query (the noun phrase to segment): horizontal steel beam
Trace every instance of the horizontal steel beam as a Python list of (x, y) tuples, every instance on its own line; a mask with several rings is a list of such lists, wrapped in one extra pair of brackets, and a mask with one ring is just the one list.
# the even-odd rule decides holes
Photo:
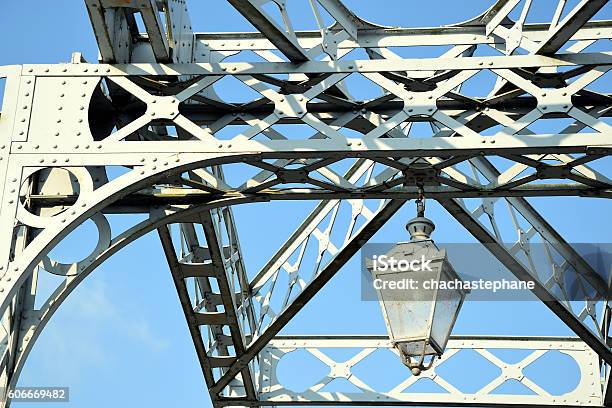
[[(117, 201), (105, 210), (110, 213), (117, 211), (122, 212), (126, 210), (147, 212), (149, 207), (161, 205), (187, 205), (204, 204), (222, 198), (247, 198), (251, 196), (259, 202), (264, 197), (266, 201), (283, 200), (320, 200), (343, 199), (379, 199), (383, 198), (416, 199), (419, 195), (417, 187), (399, 187), (383, 192), (322, 192), (317, 189), (271, 190), (264, 190), (251, 194), (244, 194), (229, 192), (219, 195), (187, 188), (166, 189), (158, 193), (142, 193), (132, 194)], [(463, 191), (448, 187), (426, 187), (427, 196), (433, 199), (444, 198), (516, 197), (556, 197), (567, 196), (605, 198), (612, 198), (612, 186), (607, 191), (574, 183), (567, 184), (538, 184), (527, 187), (519, 187), (509, 190), (490, 191), (485, 189), (468, 191)], [(76, 202), (79, 196), (48, 196), (34, 195), (30, 197), (33, 205), (39, 208), (65, 206), (70, 206)]]
[[(452, 336), (445, 353), (430, 370), (422, 372), (420, 377), (411, 376), (407, 368), (403, 376), (400, 370), (385, 370), (386, 381), (383, 389), (370, 381), (380, 375), (380, 369), (370, 375), (352, 368), (368, 360), (377, 358), (384, 353), (397, 354), (387, 337), (379, 336), (278, 336), (265, 347), (260, 357), (263, 374), (257, 401), (240, 400), (228, 398), (221, 401), (224, 405), (291, 406), (305, 405), (320, 406), (333, 405), (362, 406), (477, 406), (529, 407), (578, 406), (600, 406), (602, 397), (597, 357), (579, 338), (562, 337)], [(561, 353), (572, 361), (556, 368), (579, 378), (578, 383), (574, 389), (561, 394), (549, 393), (523, 372), (530, 364), (548, 354)], [(303, 391), (296, 391), (285, 385), (283, 379), (278, 377), (278, 367), (283, 358), (298, 350), (301, 354), (301, 360), (306, 364), (308, 359), (328, 368), (322, 375), (312, 375), (312, 385)], [(468, 350), (472, 352), (462, 354), (464, 364), (484, 360), (499, 369), (495, 376), (480, 379), (481, 373), (477, 371), (470, 372), (470, 378), (482, 386), (474, 392), (463, 392), (453, 383), (466, 373), (439, 370), (458, 353)], [(507, 380), (514, 380), (531, 390), (531, 394), (520, 394), (495, 389)], [(524, 357), (520, 361), (510, 364), (497, 357), (494, 353), (501, 351), (521, 350)], [(338, 378), (352, 384), (352, 389), (327, 391), (324, 386)], [(436, 390), (421, 392), (410, 390), (421, 377), (436, 385)], [(342, 351), (345, 357), (340, 360), (334, 358), (335, 351)], [(311, 379), (311, 373), (303, 373), (303, 379)], [(397, 366), (402, 366), (397, 355)]]

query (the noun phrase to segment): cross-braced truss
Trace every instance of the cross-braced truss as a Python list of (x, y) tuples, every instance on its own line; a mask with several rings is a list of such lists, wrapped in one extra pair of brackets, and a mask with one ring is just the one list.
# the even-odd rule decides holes
[[(106, 258), (148, 232), (157, 229), (214, 405), (495, 405), (535, 406), (552, 405), (596, 406), (612, 402), (607, 385), (610, 366), (608, 284), (525, 198), (549, 196), (612, 197), (612, 180), (604, 173), (612, 152), (610, 85), (612, 21), (593, 21), (607, 0), (557, 1), (548, 23), (528, 23), (532, 0), (501, 0), (479, 16), (465, 23), (437, 28), (409, 29), (385, 27), (363, 21), (338, 0), (309, 0), (317, 27), (312, 31), (295, 32), (284, 0), (228, 0), (260, 32), (256, 33), (193, 33), (185, 0), (140, 1), (85, 0), (100, 50), (101, 63), (89, 65), (76, 54), (69, 64), (0, 67), (0, 77), (6, 81), (0, 121), (0, 209), (0, 305), (5, 330), (0, 364), (3, 387), (14, 387), (25, 360), (41, 330), (73, 289)], [(536, 281), (534, 292), (580, 339), (469, 338), (452, 340), (447, 357), (465, 348), (474, 349), (502, 371), (475, 393), (463, 393), (434, 370), (426, 374), (445, 391), (417, 395), (409, 391), (416, 378), (401, 378), (391, 391), (376, 390), (353, 374), (350, 368), (376, 350), (390, 347), (384, 338), (279, 338), (277, 334), (406, 201), (417, 197), (421, 187), (428, 198), (435, 199), (519, 279)], [(246, 271), (232, 205), (274, 200), (317, 200), (316, 206), (260, 271)], [(580, 370), (580, 381), (576, 389), (554, 396), (522, 373), (525, 368), (553, 348), (573, 358)], [(279, 381), (275, 370), (282, 355), (302, 347), (329, 367), (329, 374), (303, 393), (290, 390)], [(60, 263), (49, 254), (72, 230), (91, 219), (100, 233), (93, 253), (76, 263)], [(497, 348), (528, 348), (534, 352), (522, 362), (509, 366), (486, 350)], [(523, 383), (534, 395), (514, 396), (492, 392), (508, 378)], [(323, 390), (326, 383), (336, 378), (349, 379), (361, 392), (336, 395)], [(330, 347), (356, 347), (365, 350), (346, 362), (333, 361), (323, 351)], [(36, 289), (41, 274), (59, 275), (62, 283), (43, 300)], [(144, 214), (127, 230), (115, 232), (108, 217), (117, 214)], [(531, 260), (530, 244), (543, 241), (550, 259), (546, 269)], [(571, 302), (565, 284), (568, 274), (580, 285), (584, 302)], [(434, 50), (427, 58), (413, 57), (416, 46)], [(137, 17), (142, 20), (146, 33), (138, 33)]]

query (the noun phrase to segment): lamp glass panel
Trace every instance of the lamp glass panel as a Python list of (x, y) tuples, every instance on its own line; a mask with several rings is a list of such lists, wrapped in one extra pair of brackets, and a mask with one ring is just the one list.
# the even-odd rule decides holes
[[(423, 339), (418, 339), (420, 340), (415, 340), (396, 343), (404, 355), (415, 357), (419, 358), (422, 354), (427, 355), (437, 354), (437, 351), (427, 342)], [(426, 346), (425, 353), (423, 353), (423, 347)]]
[(383, 286), (387, 282), (399, 282), (403, 280), (412, 279), (417, 282), (418, 289), (394, 289), (384, 288), (379, 291), (386, 316), (389, 334), (393, 341), (399, 341), (403, 339), (429, 338), (429, 332), (435, 291), (423, 288), (422, 282), (437, 279), (438, 273), (436, 268), (432, 268), (432, 271), (409, 271), (397, 272), (375, 273), (375, 278), (381, 279)]
[[(464, 295), (463, 289), (438, 289), (432, 326), (431, 338), (440, 349), (440, 351), (444, 349), (448, 340)], [(455, 273), (444, 269), (451, 268), (445, 261), (445, 266), (441, 275), (440, 283), (452, 281), (457, 277)]]

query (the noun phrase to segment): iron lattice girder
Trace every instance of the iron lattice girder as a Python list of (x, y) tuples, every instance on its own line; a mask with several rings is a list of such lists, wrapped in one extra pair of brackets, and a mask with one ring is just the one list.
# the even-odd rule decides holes
[[(295, 405), (342, 405), (435, 406), (519, 406), (523, 407), (562, 406), (601, 406), (602, 402), (599, 387), (599, 374), (596, 354), (576, 338), (530, 337), (460, 336), (451, 337), (444, 356), (434, 364), (433, 369), (423, 372), (421, 377), (436, 384), (439, 391), (421, 392), (411, 388), (420, 378), (411, 376), (406, 369), (406, 377), (399, 376), (381, 390), (374, 379), (379, 370), (368, 373), (367, 364), (387, 353), (398, 354), (387, 338), (372, 336), (279, 336), (270, 342), (261, 354), (262, 377), (259, 387), (260, 401), (237, 400), (229, 398), (220, 400), (224, 405), (241, 404), (290, 406)], [(575, 389), (562, 396), (551, 394), (525, 373), (527, 367), (552, 352), (559, 352), (568, 357), (581, 368), (580, 379)], [(305, 378), (312, 379), (311, 386), (302, 391), (292, 390), (279, 376), (279, 368), (284, 358), (294, 352), (301, 352), (301, 361), (305, 364), (314, 361), (330, 369), (320, 376), (304, 374)], [(445, 365), (452, 364), (455, 355), (470, 350), (470, 358), (466, 352), (460, 357), (465, 364), (487, 362), (499, 370), (488, 378), (483, 371), (476, 370), (471, 377), (480, 384), (479, 388), (471, 392), (461, 391), (457, 385), (465, 371), (451, 372), (444, 370)], [(513, 379), (531, 391), (530, 395), (511, 395), (496, 389), (508, 379)], [(501, 350), (520, 349), (526, 353), (520, 361), (510, 364), (493, 354)], [(353, 387), (344, 391), (327, 391), (326, 387), (338, 379), (343, 379)], [(345, 351), (344, 356), (350, 348), (352, 355), (341, 360), (333, 357), (338, 350)]]
[[(518, 260), (514, 257), (512, 253), (487, 230), (458, 200), (440, 200), (440, 204), (454, 217), (504, 265), (519, 279), (525, 281), (533, 281), (533, 273)], [(571, 308), (555, 299), (551, 299), (549, 290), (539, 281), (535, 281), (535, 287), (533, 291), (543, 302), (549, 308), (558, 316), (594, 350), (599, 354), (601, 358), (609, 364), (612, 364), (612, 352), (606, 342), (598, 336), (575, 316)], [(599, 276), (593, 271), (584, 275), (600, 281)], [(597, 284), (606, 284), (602, 282)]]
[[(522, 21), (512, 22), (507, 16), (521, 1), (499, 1), (479, 17), (465, 23), (441, 28), (421, 29), (390, 28), (366, 22), (355, 15), (338, 0), (318, 0), (311, 5), (320, 31), (298, 32), (293, 30), (291, 20), (284, 7), (279, 8), (284, 21), (278, 21), (262, 7), (261, 2), (246, 0), (230, 0), (231, 4), (258, 29), (261, 33), (213, 34), (193, 34), (186, 9), (178, 0), (159, 3), (158, 7), (166, 16), (166, 27), (172, 27), (166, 33), (160, 23), (154, 24), (148, 12), (152, 7), (148, 4), (87, 0), (86, 3), (104, 62), (164, 62), (171, 58), (176, 62), (210, 62), (233, 50), (280, 50), (289, 61), (298, 62), (312, 60), (324, 52), (334, 58), (342, 55), (342, 48), (355, 44), (376, 52), (398, 36), (408, 36), (412, 42), (393, 45), (480, 44), (495, 43), (495, 47), (509, 53), (520, 47), (534, 54), (554, 53), (569, 40), (586, 40), (587, 29), (598, 26), (588, 20), (606, 4), (605, 0), (590, 1), (586, 0), (575, 6), (561, 22), (559, 18), (564, 8), (560, 3), (553, 24), (526, 24)], [(147, 32), (147, 37), (138, 34), (132, 16), (134, 12), (142, 13)], [(323, 27), (318, 5), (322, 6), (336, 22), (331, 27)], [(168, 56), (163, 45), (166, 36), (173, 55)], [(603, 38), (601, 31), (595, 31), (589, 35)], [(218, 49), (214, 44), (216, 37), (220, 40)], [(267, 44), (263, 48), (260, 38), (264, 38)], [(387, 55), (393, 55), (392, 51), (386, 50)]]
[[(300, 161), (314, 170), (323, 168), (333, 163), (335, 158), (372, 159), (388, 166), (388, 177), (378, 180), (384, 188), (380, 198), (391, 191), (387, 191), (389, 177), (397, 173), (410, 173), (408, 165), (396, 159), (411, 157), (430, 158), (430, 167), (451, 168), (456, 163), (482, 156), (499, 155), (516, 159), (517, 164), (534, 164), (533, 154), (544, 154), (540, 159), (553, 155), (561, 156), (576, 153), (591, 154), (593, 159), (607, 156), (609, 143), (606, 132), (591, 135), (585, 134), (572, 134), (560, 136), (541, 135), (505, 134), (492, 137), (441, 137), (419, 140), (402, 137), (384, 138), (331, 140), (319, 139), (299, 141), (290, 140), (266, 141), (239, 140), (235, 141), (220, 141), (217, 145), (199, 141), (165, 141), (161, 144), (153, 141), (105, 140), (84, 145), (65, 146), (51, 145), (35, 127), (29, 130), (28, 141), (14, 141), (13, 163), (18, 166), (62, 165), (62, 160), (68, 158), (71, 165), (83, 165), (116, 164), (136, 166), (134, 170), (145, 178), (154, 176), (162, 183), (175, 172), (192, 167), (199, 167), (195, 163), (200, 161), (200, 167), (240, 161), (263, 167), (263, 171), (272, 174), (276, 173), (286, 182), (294, 181), (285, 173), (281, 173), (283, 166), (272, 166), (264, 160), (272, 159)], [(354, 190), (338, 177), (337, 186), (326, 184), (328, 198), (349, 197), (353, 194), (381, 194), (380, 191)], [(218, 192), (233, 193), (231, 189), (224, 187), (223, 180), (209, 175), (205, 185), (211, 197), (219, 198)], [(234, 197), (237, 201), (266, 199), (266, 190), (262, 188), (260, 198), (251, 183), (242, 194)], [(239, 363), (213, 389), (213, 395), (218, 395), (233, 377), (233, 373), (246, 369), (246, 363)], [(85, 72), (109, 68), (105, 66), (81, 64), (61, 68)], [(62, 77), (53, 77), (51, 71), (45, 73), (46, 68), (28, 67), (28, 73), (44, 73), (35, 78), (56, 78), (59, 83)], [(606, 178), (594, 174), (591, 182), (594, 193), (606, 186)], [(131, 90), (144, 98), (148, 104), (154, 104), (155, 96), (151, 99), (136, 89)], [(252, 349), (245, 361), (255, 356), (263, 340)], [(581, 166), (589, 159), (569, 158)], [(322, 192), (314, 192), (309, 198), (323, 198)], [(71, 102), (62, 102), (63, 109), (69, 110)], [(283, 326), (281, 318), (276, 325), (276, 330)], [(25, 74), (22, 79), (27, 82), (31, 76)], [(504, 195), (503, 188), (494, 194)], [(445, 160), (451, 160), (445, 165), (438, 165)], [(82, 77), (83, 82), (88, 81), (90, 77)], [(165, 66), (151, 67), (164, 70)], [(202, 160), (206, 156), (210, 157), (209, 161)], [(109, 163), (109, 154), (114, 158)], [(45, 94), (44, 86), (40, 92)], [(446, 190), (452, 196), (452, 190)]]
[[(181, 239), (186, 242), (188, 249), (182, 260), (178, 259), (170, 232), (167, 226), (157, 229), (174, 279), (207, 385), (210, 389), (216, 384), (213, 369), (227, 367), (245, 353), (246, 333), (250, 332), (239, 316), (238, 305), (244, 310), (250, 303), (246, 295), (247, 291), (240, 289), (238, 293), (234, 293), (233, 270), (226, 264), (234, 257), (232, 253), (225, 255), (218, 225), (210, 211), (202, 211), (196, 217), (204, 229), (206, 242), (205, 248), (199, 241), (193, 223), (181, 224)], [(241, 382), (249, 399), (256, 398), (255, 384), (250, 367), (245, 367), (241, 372)], [(199, 293), (194, 300), (190, 295), (185, 283), (190, 277), (197, 281), (195, 290)], [(205, 325), (210, 329), (209, 340), (214, 340), (214, 346), (206, 345), (201, 330)], [(229, 336), (222, 331), (224, 326), (229, 328)], [(251, 317), (246, 324), (253, 322)], [(253, 313), (249, 308), (246, 313)], [(197, 301), (200, 296), (202, 301)]]
[[(447, 56), (441, 51), (440, 58), (454, 58), (453, 52), (466, 47), (487, 46), (497, 50), (504, 50), (505, 40), (499, 36), (484, 34), (482, 27), (467, 26), (463, 27), (452, 26), (446, 27), (407, 29), (402, 28), (361, 30), (357, 39), (347, 38), (337, 44), (339, 54), (347, 54), (356, 49), (377, 50), (389, 47), (439, 47), (453, 45)], [(244, 51), (251, 51), (263, 59), (272, 58), (269, 52), (276, 49), (273, 43), (264, 36), (258, 33), (194, 33), (194, 43), (192, 62), (199, 63), (209, 63), (222, 62), (228, 54), (232, 55)], [(579, 31), (570, 39), (584, 44), (610, 38), (610, 25), (608, 21), (594, 21), (588, 23)], [(522, 35), (535, 43), (544, 40), (549, 31), (549, 24), (526, 24), (522, 30)], [(296, 38), (304, 48), (316, 48), (321, 42), (320, 31), (301, 31), (296, 33)], [(135, 43), (133, 51), (134, 63), (143, 62), (138, 57), (144, 54), (149, 46), (145, 43)], [(322, 50), (318, 50), (317, 57), (321, 54)], [(274, 60), (278, 62), (284, 61), (279, 58)], [(402, 59), (396, 55), (396, 59)]]

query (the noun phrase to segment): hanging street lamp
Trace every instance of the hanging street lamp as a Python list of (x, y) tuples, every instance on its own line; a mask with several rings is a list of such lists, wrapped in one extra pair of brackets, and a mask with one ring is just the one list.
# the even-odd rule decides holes
[(424, 198), (417, 199), (417, 217), (410, 220), (406, 226), (411, 238), (409, 242), (398, 243), (386, 254), (377, 256), (367, 261), (366, 267), (372, 274), (374, 285), (384, 317), (390, 339), (399, 352), (403, 363), (409, 368), (414, 375), (419, 375), (424, 370), (431, 368), (435, 358), (442, 355), (467, 292), (463, 288), (462, 282), (447, 258), (446, 250), (438, 248), (430, 236), (435, 227), (432, 221), (424, 217)]

